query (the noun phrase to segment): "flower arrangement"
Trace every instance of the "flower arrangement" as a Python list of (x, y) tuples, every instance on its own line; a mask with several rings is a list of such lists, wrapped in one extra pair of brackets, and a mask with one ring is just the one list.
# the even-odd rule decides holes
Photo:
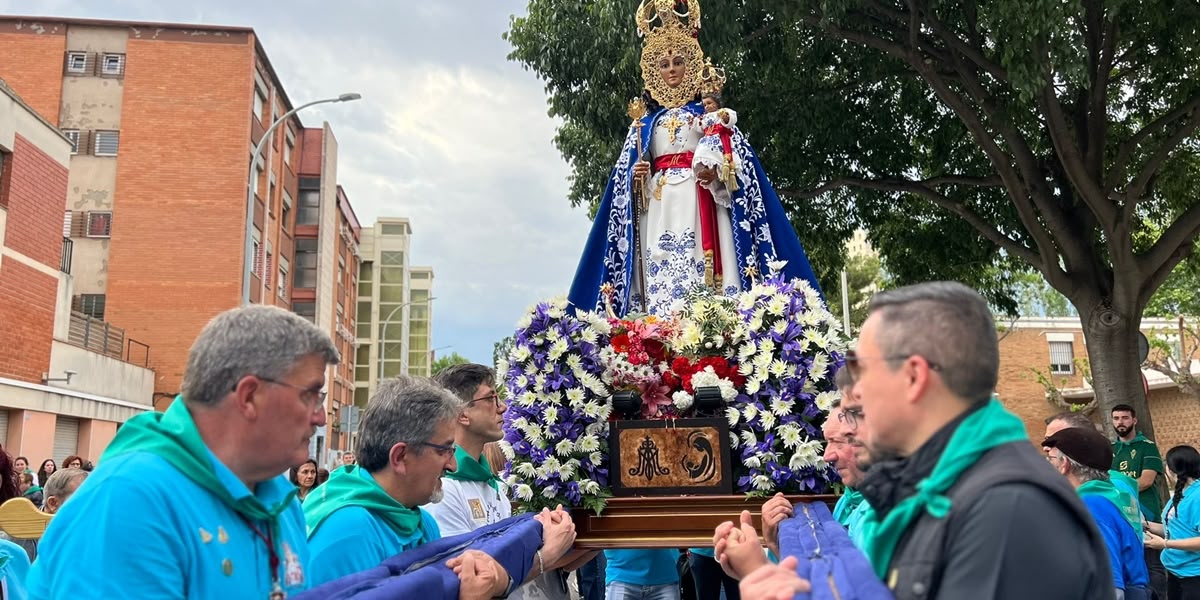
[(836, 394), (832, 379), (845, 347), (836, 318), (826, 309), (818, 293), (804, 281), (784, 279), (776, 265), (769, 276), (748, 290), (730, 298), (708, 292), (687, 294), (670, 315), (630, 315), (623, 319), (580, 311), (572, 313), (562, 299), (533, 305), (519, 323), (512, 351), (497, 367), (511, 401), (505, 417), (505, 439), (500, 443), (508, 461), (503, 475), (513, 497), (529, 511), (561, 504), (600, 510), (609, 496), (607, 421), (614, 418), (611, 396), (618, 391), (636, 390), (643, 400), (641, 419), (693, 417), (696, 389), (707, 387), (719, 389), (729, 427), (736, 490), (750, 495), (823, 491), (835, 475), (823, 461), (820, 426)]

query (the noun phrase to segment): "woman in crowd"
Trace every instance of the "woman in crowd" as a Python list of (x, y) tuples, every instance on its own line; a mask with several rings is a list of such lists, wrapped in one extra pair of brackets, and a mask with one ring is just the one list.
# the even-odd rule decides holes
[[(27, 458), (23, 456), (19, 456), (14, 461), (14, 469), (17, 474), (26, 473), (33, 475), (32, 471), (29, 467), (29, 462)], [(37, 484), (36, 476), (34, 476), (34, 484)]]
[(45, 483), (49, 477), (56, 469), (56, 462), (52, 459), (45, 459), (36, 474), (35, 480), (40, 483)]
[(298, 467), (292, 470), (291, 481), (297, 488), (297, 497), (302, 503), (310, 492), (316, 487), (317, 473), (317, 464), (315, 460), (310, 458), (303, 463)]
[(81, 469), (83, 466), (84, 461), (83, 461), (82, 457), (75, 455), (70, 455), (64, 462), (64, 468), (72, 468)]
[(1167, 600), (1200, 600), (1200, 488), (1193, 488), (1200, 475), (1200, 453), (1192, 446), (1181, 445), (1170, 449), (1166, 455), (1166, 465), (1176, 479), (1174, 493), (1162, 512), (1162, 524), (1147, 522), (1146, 526), (1150, 533), (1146, 536), (1145, 545), (1150, 548), (1162, 550), (1161, 560), (1168, 573), (1167, 590)]

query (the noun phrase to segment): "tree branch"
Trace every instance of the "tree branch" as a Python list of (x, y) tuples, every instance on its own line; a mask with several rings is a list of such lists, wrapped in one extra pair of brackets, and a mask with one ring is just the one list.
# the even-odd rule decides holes
[(1109, 170), (1109, 180), (1106, 187), (1110, 190), (1115, 192), (1120, 184), (1124, 183), (1128, 164), (1134, 152), (1141, 143), (1148, 137), (1163, 129), (1173, 122), (1188, 115), (1200, 107), (1200, 93), (1179, 106), (1154, 120), (1138, 131), (1125, 142), (1120, 145), (1117, 156)]
[[(1040, 270), (1043, 264), (1037, 252), (1004, 234), (980, 215), (962, 203), (954, 200), (929, 187), (929, 182), (940, 178), (919, 181), (900, 179), (879, 179), (873, 180), (849, 177), (844, 177), (832, 180), (812, 190), (804, 191), (778, 190), (785, 195), (802, 199), (813, 198), (837, 189), (852, 187), (895, 193), (908, 193), (926, 198), (938, 206), (956, 214), (987, 238), (1002, 248)], [(986, 185), (981, 183), (972, 183), (968, 185)]]
[(1000, 65), (988, 59), (981, 48), (975, 48), (963, 42), (956, 32), (952, 31), (939, 20), (933, 13), (922, 6), (922, 12), (926, 22), (937, 36), (947, 44), (955, 51), (967, 58), (974, 64), (1000, 82), (1008, 82), (1008, 72)]
[(1156, 290), (1169, 275), (1174, 266), (1190, 252), (1200, 229), (1200, 202), (1195, 202), (1167, 228), (1156, 243), (1145, 253), (1136, 258), (1139, 270), (1145, 280), (1141, 288), (1146, 295), (1148, 290)]
[(1200, 126), (1200, 109), (1193, 109), (1187, 121), (1174, 133), (1167, 138), (1154, 153), (1143, 167), (1139, 174), (1126, 190), (1128, 200), (1127, 208), (1145, 197), (1149, 185), (1171, 153)]
[(1115, 204), (1109, 199), (1108, 195), (1090, 175), (1071, 133), (1061, 106), (1053, 87), (1053, 71), (1047, 68), (1045, 85), (1040, 96), (1040, 103), (1047, 120), (1047, 127), (1055, 150), (1073, 186), (1077, 190), (1082, 200), (1097, 217), (1106, 237), (1111, 239), (1117, 214)]

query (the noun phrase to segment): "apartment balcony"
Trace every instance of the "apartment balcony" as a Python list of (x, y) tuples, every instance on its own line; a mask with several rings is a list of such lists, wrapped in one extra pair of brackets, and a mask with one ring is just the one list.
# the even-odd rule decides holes
[(60, 271), (67, 274), (71, 274), (71, 270), (73, 255), (73, 241), (67, 237), (62, 237), (62, 251), (60, 261)]

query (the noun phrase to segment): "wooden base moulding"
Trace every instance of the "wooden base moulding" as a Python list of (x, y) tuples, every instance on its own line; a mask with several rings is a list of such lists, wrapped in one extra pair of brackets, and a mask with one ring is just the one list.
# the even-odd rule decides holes
[[(718, 496), (639, 497), (611, 498), (601, 516), (584, 509), (574, 509), (571, 514), (577, 531), (576, 548), (594, 550), (629, 548), (684, 548), (710, 546), (715, 528), (722, 522), (738, 520), (741, 511), (748, 510), (752, 513), (756, 529), (761, 533), (761, 508), (766, 498), (747, 499), (744, 495)], [(826, 502), (831, 508), (839, 497), (832, 495), (797, 495), (787, 497), (794, 504), (800, 502)]]

